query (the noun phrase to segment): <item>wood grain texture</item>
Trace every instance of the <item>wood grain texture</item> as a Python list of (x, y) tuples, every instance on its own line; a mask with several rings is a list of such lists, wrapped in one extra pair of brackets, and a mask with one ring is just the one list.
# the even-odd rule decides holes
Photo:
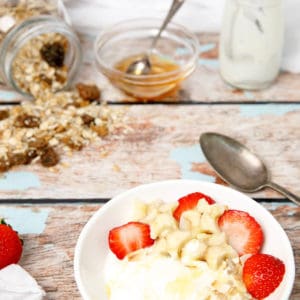
[[(207, 131), (214, 131), (229, 135), (239, 140), (261, 156), (269, 167), (274, 181), (288, 188), (295, 193), (300, 194), (299, 180), (300, 176), (300, 105), (287, 106), (269, 105), (129, 105), (127, 109), (127, 131), (113, 135), (99, 142), (86, 147), (80, 152), (74, 152), (72, 157), (62, 156), (62, 164), (54, 172), (41, 166), (38, 163), (13, 169), (14, 172), (24, 171), (31, 172), (40, 180), (40, 186), (23, 190), (6, 190), (2, 187), (0, 191), (0, 199), (52, 198), (57, 199), (66, 199), (109, 198), (123, 191), (138, 185), (162, 180), (182, 178), (216, 181), (216, 175), (209, 166), (201, 153), (198, 141), (200, 134)], [(269, 189), (252, 195), (253, 197), (268, 198), (276, 198), (280, 196)]]
[[(31, 207), (34, 211), (45, 210), (49, 210), (49, 214), (44, 232), (40, 234), (28, 234), (21, 236), (24, 240), (24, 253), (20, 264), (36, 278), (38, 282), (47, 292), (47, 299), (67, 299), (81, 299), (76, 286), (73, 275), (73, 268), (74, 248), (80, 232), (87, 221), (100, 206), (92, 204), (77, 205), (54, 205), (18, 206), (19, 209), (27, 209)], [(294, 251), (296, 267), (296, 277), (293, 292), (290, 300), (296, 300), (300, 298), (300, 208), (292, 205), (275, 205), (265, 203), (264, 205), (273, 215), (279, 222), (285, 230), (290, 239)], [(3, 206), (9, 208), (12, 206)]]
[[(164, 100), (166, 101), (177, 102), (226, 102), (230, 101), (249, 102), (269, 101), (276, 102), (296, 102), (300, 101), (300, 93), (299, 84), (300, 74), (294, 74), (286, 72), (282, 72), (274, 84), (270, 88), (260, 91), (247, 92), (233, 88), (224, 83), (219, 74), (218, 53), (218, 43), (219, 37), (217, 34), (199, 33), (200, 51), (198, 64), (194, 73), (186, 80), (177, 94)], [(88, 32), (83, 32), (80, 36), (82, 44), (84, 56), (84, 62), (75, 82), (96, 82), (102, 91), (102, 96), (104, 100), (113, 102), (136, 101), (131, 97), (126, 95), (113, 86), (107, 79), (107, 78), (96, 70), (94, 59), (93, 46), (96, 35)], [(10, 92), (6, 89), (0, 86), (0, 102), (20, 102), (20, 96)]]

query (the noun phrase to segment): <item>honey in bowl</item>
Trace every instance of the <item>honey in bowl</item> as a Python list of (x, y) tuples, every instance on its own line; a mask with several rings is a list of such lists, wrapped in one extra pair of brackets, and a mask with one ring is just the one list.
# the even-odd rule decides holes
[(116, 63), (113, 68), (121, 72), (122, 75), (118, 75), (111, 77), (111, 81), (128, 94), (138, 99), (157, 100), (173, 95), (179, 88), (179, 84), (187, 75), (180, 71), (180, 65), (166, 57), (155, 54), (151, 54), (149, 57), (151, 64), (151, 69), (149, 74), (145, 75), (137, 75), (133, 77), (126, 74), (128, 67), (134, 62), (144, 56), (143, 54), (127, 57)]

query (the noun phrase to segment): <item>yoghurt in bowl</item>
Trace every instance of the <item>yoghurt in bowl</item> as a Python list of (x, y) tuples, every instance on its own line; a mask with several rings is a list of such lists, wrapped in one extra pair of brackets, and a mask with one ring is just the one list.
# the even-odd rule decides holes
[[(212, 289), (206, 288), (216, 284), (220, 290), (228, 288), (226, 281), (231, 282), (236, 281), (231, 287), (235, 285), (240, 292), (228, 299), (252, 299), (245, 290), (243, 284), (232, 275), (240, 272), (241, 264), (241, 258), (233, 251), (227, 249), (230, 264), (207, 257), (200, 262), (193, 258), (195, 246), (195, 235), (189, 235), (184, 242), (185, 248), (181, 248), (180, 254), (176, 253), (176, 245), (172, 249), (172, 239), (168, 246), (154, 244), (149, 247), (136, 251), (121, 260), (116, 257), (109, 247), (108, 237), (111, 229), (131, 221), (149, 222), (152, 227), (155, 222), (148, 219), (149, 214), (143, 215), (143, 208), (138, 209), (141, 213), (137, 216), (136, 203), (142, 203), (141, 207), (151, 205), (158, 198), (165, 210), (175, 211), (173, 205), (181, 197), (187, 194), (200, 191), (213, 198), (217, 203), (219, 207), (215, 213), (221, 215), (223, 207), (247, 212), (253, 216), (261, 226), (264, 233), (264, 241), (261, 252), (270, 254), (280, 259), (285, 264), (285, 273), (282, 281), (276, 290), (265, 299), (272, 300), (288, 300), (293, 286), (295, 271), (293, 252), (289, 241), (285, 233), (279, 224), (266, 209), (248, 197), (229, 188), (214, 184), (204, 182), (187, 180), (174, 180), (145, 185), (130, 190), (114, 198), (102, 207), (91, 219), (83, 229), (76, 246), (74, 264), (76, 281), (81, 294), (84, 299), (150, 299), (153, 295), (157, 294), (156, 299), (208, 299), (204, 292), (213, 293)], [(160, 236), (166, 234), (159, 227), (151, 231), (151, 238), (156, 241)], [(182, 238), (180, 234), (174, 239), (174, 244)], [(222, 233), (216, 233), (216, 238), (222, 239)], [(124, 294), (124, 290), (132, 291), (131, 295)], [(196, 240), (201, 240), (203, 236), (196, 236)], [(227, 245), (226, 240), (217, 243)], [(198, 209), (209, 209), (205, 206)], [(181, 226), (189, 226), (187, 222)], [(138, 285), (138, 289), (133, 288)], [(177, 228), (174, 234), (176, 236)]]

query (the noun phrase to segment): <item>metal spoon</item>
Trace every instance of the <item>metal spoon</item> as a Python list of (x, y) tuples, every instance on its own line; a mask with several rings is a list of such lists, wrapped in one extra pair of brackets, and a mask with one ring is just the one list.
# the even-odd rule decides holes
[(209, 132), (201, 135), (200, 140), (200, 144), (203, 152), (207, 160), (222, 179), (223, 179), (234, 187), (245, 192), (254, 192), (265, 187), (270, 187), (283, 195), (296, 204), (300, 206), (300, 198), (277, 184), (271, 181), (267, 168), (260, 158), (243, 145), (230, 137), (216, 133)]
[(151, 69), (151, 63), (149, 57), (150, 54), (152, 53), (156, 46), (157, 42), (159, 39), (163, 31), (176, 13), (185, 1), (186, 0), (173, 0), (173, 2), (166, 17), (157, 34), (153, 40), (150, 47), (148, 51), (142, 58), (138, 59), (132, 63), (131, 63), (127, 69), (126, 73), (133, 75), (146, 75), (150, 73)]

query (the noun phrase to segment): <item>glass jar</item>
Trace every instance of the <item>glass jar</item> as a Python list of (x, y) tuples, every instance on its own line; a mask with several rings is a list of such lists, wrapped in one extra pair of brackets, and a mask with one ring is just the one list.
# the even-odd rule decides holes
[(243, 89), (256, 90), (268, 87), (276, 78), (279, 72), (282, 54), (284, 30), (283, 5), (282, 0), (226, 0), (223, 22), (220, 41), (220, 72), (223, 79), (232, 86)]
[(67, 88), (76, 74), (82, 59), (81, 47), (80, 42), (76, 34), (72, 28), (68, 17), (61, 1), (49, 0), (37, 1), (33, 0), (0, 1), (0, 82), (12, 88), (23, 95), (36, 97), (46, 90), (53, 92)]

